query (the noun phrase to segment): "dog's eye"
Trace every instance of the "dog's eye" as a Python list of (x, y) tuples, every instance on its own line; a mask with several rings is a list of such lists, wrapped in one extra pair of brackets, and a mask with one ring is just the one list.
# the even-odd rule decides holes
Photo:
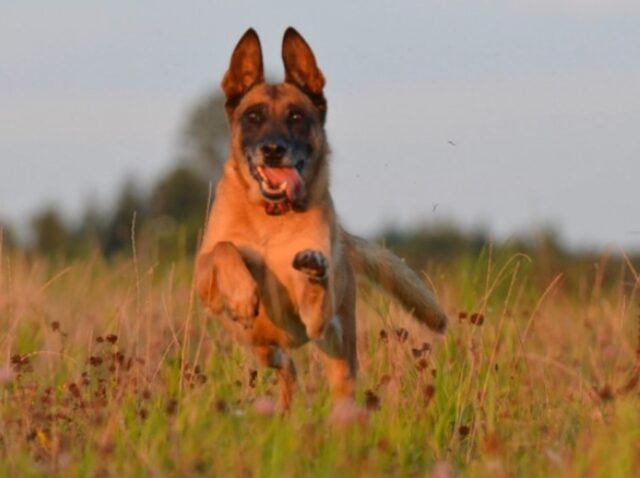
[(295, 123), (300, 123), (304, 119), (304, 115), (299, 111), (291, 111), (289, 114), (289, 118), (290, 122)]
[(251, 111), (246, 114), (247, 119), (250, 123), (255, 124), (261, 124), (264, 120), (264, 116), (259, 112), (255, 111)]

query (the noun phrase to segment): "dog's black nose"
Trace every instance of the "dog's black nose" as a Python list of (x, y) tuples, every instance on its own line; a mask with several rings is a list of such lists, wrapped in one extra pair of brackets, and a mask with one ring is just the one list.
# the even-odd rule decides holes
[(279, 166), (286, 152), (286, 147), (281, 144), (277, 143), (266, 143), (260, 147), (265, 163), (269, 166)]

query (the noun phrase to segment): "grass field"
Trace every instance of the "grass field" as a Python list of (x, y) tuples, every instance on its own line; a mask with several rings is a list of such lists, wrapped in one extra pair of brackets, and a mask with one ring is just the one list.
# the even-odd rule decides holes
[(226, 336), (220, 326), (206, 315), (191, 288), (191, 259), (161, 265), (145, 258), (107, 263), (100, 256), (68, 263), (3, 251), (0, 266), (0, 476), (439, 476), (492, 476), (640, 476), (639, 309), (638, 274), (630, 265), (620, 270), (619, 282), (606, 286), (601, 280), (604, 261), (576, 287), (568, 287), (562, 274), (543, 280), (533, 274), (531, 259), (525, 256), (493, 257), (488, 251), (480, 257), (459, 260), (455, 266), (428, 271), (451, 320), (446, 337), (437, 337), (415, 325), (405, 313), (368, 285), (362, 284), (359, 305), (359, 358), (358, 401), (370, 409), (369, 422), (342, 427), (328, 423), (330, 401), (321, 366), (312, 345), (294, 352), (301, 382), (290, 416), (272, 413), (270, 397), (277, 395), (273, 372), (258, 368), (255, 359)]

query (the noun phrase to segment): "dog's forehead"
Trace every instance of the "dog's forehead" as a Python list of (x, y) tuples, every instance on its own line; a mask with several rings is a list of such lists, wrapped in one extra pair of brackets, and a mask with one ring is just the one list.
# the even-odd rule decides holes
[(288, 83), (270, 84), (263, 83), (251, 89), (240, 102), (239, 109), (242, 110), (247, 108), (254, 104), (261, 103), (267, 104), (275, 112), (286, 109), (293, 105), (302, 108), (311, 110), (313, 107), (311, 100), (297, 87)]

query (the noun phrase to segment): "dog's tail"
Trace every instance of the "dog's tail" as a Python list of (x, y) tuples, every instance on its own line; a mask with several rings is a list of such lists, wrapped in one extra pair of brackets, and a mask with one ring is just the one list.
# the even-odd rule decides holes
[(420, 322), (425, 324), (434, 331), (441, 333), (445, 331), (447, 323), (447, 317), (436, 301), (432, 293), (416, 273), (407, 266), (401, 259), (385, 248), (348, 233), (342, 229), (342, 234), (349, 260), (356, 272), (368, 277), (392, 295)]

